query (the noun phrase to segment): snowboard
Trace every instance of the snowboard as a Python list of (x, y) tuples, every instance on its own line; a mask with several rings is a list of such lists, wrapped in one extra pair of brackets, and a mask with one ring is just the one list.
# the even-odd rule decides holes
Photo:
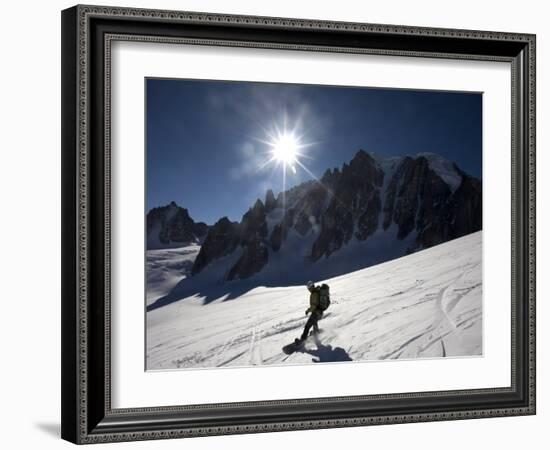
[(303, 341), (297, 342), (295, 341), (287, 345), (282, 348), (283, 353), (289, 355), (299, 350), (304, 347), (305, 341)]
[(313, 336), (315, 338), (318, 334), (322, 332), (321, 328), (317, 333), (311, 332), (310, 333), (307, 340), (298, 342), (295, 341), (283, 347), (282, 350), (285, 354), (289, 355), (303, 348), (304, 348), (306, 342), (309, 338)]

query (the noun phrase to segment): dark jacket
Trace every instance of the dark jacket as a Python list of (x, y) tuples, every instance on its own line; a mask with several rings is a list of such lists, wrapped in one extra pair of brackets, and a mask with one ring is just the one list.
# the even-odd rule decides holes
[(306, 312), (317, 313), (321, 313), (323, 312), (319, 309), (320, 301), (320, 288), (315, 286), (310, 289), (310, 305), (307, 311)]

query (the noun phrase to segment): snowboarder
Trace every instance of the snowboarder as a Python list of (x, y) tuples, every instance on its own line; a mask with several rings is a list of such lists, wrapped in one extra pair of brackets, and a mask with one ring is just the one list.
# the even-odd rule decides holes
[(301, 337), (295, 340), (295, 344), (301, 344), (307, 339), (310, 329), (313, 328), (313, 332), (318, 335), (319, 331), (318, 322), (322, 317), (324, 312), (330, 304), (329, 287), (325, 283), (320, 286), (316, 286), (312, 281), (308, 281), (307, 288), (310, 293), (310, 307), (305, 311), (306, 317), (309, 313), (310, 315), (306, 323)]

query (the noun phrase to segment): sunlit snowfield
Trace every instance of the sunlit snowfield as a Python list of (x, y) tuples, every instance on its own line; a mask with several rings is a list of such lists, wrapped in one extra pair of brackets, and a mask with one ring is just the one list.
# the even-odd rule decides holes
[[(302, 350), (288, 356), (280, 350), (300, 335), (306, 320), (304, 312), (308, 305), (309, 294), (304, 286), (280, 287), (257, 287), (234, 299), (224, 301), (225, 297), (206, 302), (199, 296), (189, 297), (147, 312), (147, 370), (279, 364), (302, 364), (322, 362), (470, 356), (482, 355), (482, 232), (477, 232), (417, 253), (325, 281), (330, 285), (332, 304), (320, 322), (321, 334), (316, 338), (310, 337)], [(148, 304), (171, 290), (181, 277), (181, 265), (197, 251), (198, 247), (148, 251)]]

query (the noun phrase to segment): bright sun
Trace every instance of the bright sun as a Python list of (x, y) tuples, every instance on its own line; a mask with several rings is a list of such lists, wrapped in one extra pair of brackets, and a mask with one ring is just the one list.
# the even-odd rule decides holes
[(298, 153), (298, 150), (300, 146), (296, 138), (291, 134), (282, 134), (274, 141), (272, 145), (272, 149), (273, 155), (276, 160), (281, 162), (287, 165), (293, 165), (296, 161)]
[(301, 135), (297, 133), (298, 127), (297, 123), (294, 128), (288, 129), (287, 125), (286, 115), (282, 128), (274, 124), (270, 130), (264, 128), (266, 135), (266, 139), (256, 139), (267, 146), (267, 154), (268, 158), (259, 166), (259, 170), (271, 164), (275, 167), (282, 168), (283, 179), (285, 179), (289, 169), (295, 175), (298, 167), (311, 174), (301, 160), (308, 157), (302, 153), (302, 149), (309, 147), (315, 143), (309, 142), (305, 142), (302, 140), (305, 135)]

